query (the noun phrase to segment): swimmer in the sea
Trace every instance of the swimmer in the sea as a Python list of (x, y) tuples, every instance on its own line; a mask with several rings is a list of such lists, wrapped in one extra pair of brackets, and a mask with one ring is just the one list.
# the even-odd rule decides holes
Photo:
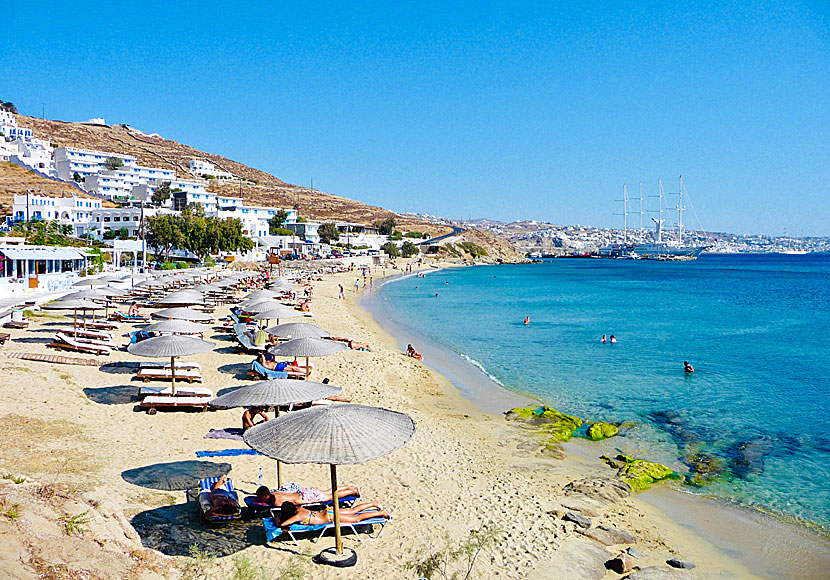
[(690, 361), (684, 361), (684, 371), (687, 375), (688, 374), (694, 373), (694, 367), (688, 362)]

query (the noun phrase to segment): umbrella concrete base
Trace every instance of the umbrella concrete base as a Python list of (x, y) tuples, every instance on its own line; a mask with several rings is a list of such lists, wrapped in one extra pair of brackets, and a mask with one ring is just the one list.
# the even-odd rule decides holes
[(338, 555), (336, 548), (327, 548), (312, 558), (315, 563), (337, 567), (350, 567), (355, 565), (357, 561), (357, 554), (352, 548), (343, 548), (343, 553)]

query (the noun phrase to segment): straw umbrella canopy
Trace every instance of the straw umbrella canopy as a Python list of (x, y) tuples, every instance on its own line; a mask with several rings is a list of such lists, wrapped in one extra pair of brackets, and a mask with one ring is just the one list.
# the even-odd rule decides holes
[(158, 322), (146, 325), (142, 330), (154, 332), (164, 332), (176, 334), (203, 334), (211, 331), (211, 327), (182, 319), (165, 319)]
[(85, 278), (80, 280), (72, 285), (74, 287), (79, 287), (105, 285), (110, 281), (108, 280), (103, 280), (100, 278)]
[(178, 307), (169, 308), (152, 313), (152, 317), (156, 318), (173, 319), (178, 319), (192, 321), (207, 321), (212, 320), (212, 316), (206, 313), (193, 310), (188, 308)]
[(187, 356), (209, 351), (213, 349), (216, 344), (191, 336), (173, 334), (150, 338), (137, 343), (129, 344), (127, 351), (134, 355), (153, 358), (163, 358), (170, 357), (171, 363), (172, 392), (175, 396), (175, 357), (180, 356)]
[(251, 320), (261, 321), (266, 320), (275, 320), (279, 323), (279, 319), (293, 318), (301, 316), (304, 314), (291, 308), (276, 303), (272, 308), (261, 311), (251, 317)]
[(97, 279), (100, 281), (104, 281), (108, 283), (111, 282), (119, 282), (123, 280), (125, 276), (114, 274), (109, 274)]
[(306, 378), (310, 375), (309, 363), (309, 357), (325, 356), (345, 350), (347, 347), (344, 343), (314, 338), (298, 338), (269, 348), (268, 352), (276, 356), (301, 356), (306, 358)]
[(94, 302), (87, 298), (71, 298), (65, 299), (57, 300), (44, 305), (41, 308), (49, 310), (73, 310), (73, 326), (77, 326), (77, 311), (81, 309), (84, 313), (84, 328), (86, 328), (86, 322), (85, 311), (103, 309), (103, 306)]
[(249, 293), (245, 295), (245, 302), (261, 301), (261, 299), (274, 299), (279, 297), (279, 293), (268, 290), (257, 290)]
[(260, 453), (286, 463), (310, 463), (329, 464), (330, 468), (333, 499), (336, 553), (339, 557), (343, 552), (341, 533), (336, 470), (337, 465), (359, 464), (385, 455), (406, 444), (415, 432), (415, 423), (408, 415), (383, 408), (352, 404), (343, 404), (312, 408), (295, 412), (250, 428), (244, 435), (245, 443)]
[(266, 329), (266, 333), (290, 340), (302, 338), (327, 338), (331, 335), (324, 330), (314, 325), (306, 323), (286, 323), (273, 326)]
[[(212, 400), (209, 405), (217, 408), (226, 409), (240, 407), (275, 407), (275, 414), (279, 418), (279, 405), (308, 403), (318, 399), (324, 399), (340, 393), (342, 389), (328, 384), (302, 380), (286, 379), (273, 379), (256, 383), (252, 385), (240, 387)], [(282, 482), (280, 462), (277, 461), (276, 469), (277, 479), (277, 486), (281, 488)]]
[(166, 491), (173, 491), (186, 490), (197, 485), (201, 479), (208, 477), (219, 477), (230, 472), (232, 467), (229, 463), (218, 463), (206, 461), (187, 460), (183, 461), (156, 464), (127, 470), (122, 472), (122, 478), (129, 483), (147, 488)]
[(300, 316), (304, 314), (296, 310), (293, 307), (287, 306), (273, 300), (269, 300), (250, 305), (242, 306), (243, 310), (250, 313), (260, 313), (267, 312), (280, 314), (272, 317), (276, 318), (286, 318), (296, 316)]
[(180, 306), (201, 305), (205, 305), (205, 297), (201, 292), (194, 290), (178, 290), (155, 302), (156, 305), (165, 306)]

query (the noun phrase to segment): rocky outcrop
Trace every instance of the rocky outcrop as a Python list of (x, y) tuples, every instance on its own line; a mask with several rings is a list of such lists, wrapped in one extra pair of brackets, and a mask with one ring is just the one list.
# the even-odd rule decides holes
[(593, 441), (597, 441), (612, 437), (618, 434), (619, 430), (618, 426), (607, 422), (597, 422), (590, 426), (587, 431), (587, 437)]
[(635, 571), (624, 578), (630, 580), (699, 580), (699, 577), (686, 570), (677, 569), (664, 566), (652, 566)]
[(676, 478), (677, 476), (673, 470), (666, 466), (658, 463), (640, 459), (635, 459), (625, 455), (621, 454), (616, 457), (623, 463), (618, 472), (618, 476), (631, 486), (634, 490), (641, 491), (645, 490), (652, 484), (659, 481), (670, 478)]
[(509, 410), (505, 414), (507, 420), (519, 422), (536, 427), (540, 431), (548, 435), (550, 439), (561, 442), (568, 441), (573, 435), (574, 431), (582, 425), (582, 420), (576, 417), (564, 414), (551, 407), (545, 406), (538, 407), (520, 407)]
[(611, 526), (600, 525), (596, 527), (587, 529), (582, 532), (585, 536), (590, 538), (604, 545), (609, 546), (623, 544), (633, 544), (637, 542), (636, 536), (627, 530), (625, 530)]

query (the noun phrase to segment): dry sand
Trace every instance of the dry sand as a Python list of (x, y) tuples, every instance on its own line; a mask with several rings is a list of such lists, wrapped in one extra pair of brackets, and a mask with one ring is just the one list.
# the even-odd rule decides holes
[[(0, 356), (0, 441), (0, 473), (26, 476), (24, 484), (0, 478), (0, 514), (18, 503), (19, 517), (0, 516), (0, 578), (146, 578), (177, 577), (192, 543), (221, 557), (211, 567), (217, 578), (228, 577), (233, 559), (241, 554), (275, 572), (294, 562), (311, 578), (418, 578), (406, 565), (441, 543), (446, 533), (456, 542), (488, 522), (494, 522), (507, 533), (497, 550), (480, 555), (476, 569), (483, 578), (620, 578), (602, 564), (626, 546), (608, 547), (577, 532), (577, 526), (560, 518), (568, 509), (577, 509), (599, 524), (633, 532), (643, 556), (634, 562), (640, 566), (661, 565), (672, 555), (697, 563), (694, 573), (701, 578), (752, 578), (747, 570), (695, 534), (674, 523), (658, 509), (632, 497), (609, 503), (562, 491), (570, 481), (613, 477), (604, 464), (569, 454), (564, 460), (546, 458), (527, 439), (527, 432), (471, 405), (448, 381), (418, 361), (407, 357), (356, 303), (357, 295), (349, 290), (355, 274), (339, 274), (314, 283), (313, 323), (336, 335), (370, 342), (375, 352), (347, 351), (315, 360), (315, 379), (328, 378), (356, 403), (386, 407), (409, 414), (418, 425), (414, 437), (405, 447), (370, 463), (339, 468), (340, 482), (359, 484), (364, 498), (380, 501), (395, 517), (378, 541), (360, 543), (351, 535), (344, 542), (359, 552), (357, 567), (341, 570), (314, 565), (307, 557), (334, 543), (328, 536), (316, 544), (304, 540), (299, 551), (289, 542), (265, 545), (263, 528), (257, 520), (208, 528), (198, 523), (196, 504), (186, 502), (185, 492), (154, 491), (125, 482), (122, 471), (152, 464), (196, 459), (195, 451), (245, 447), (243, 442), (202, 438), (212, 428), (239, 427), (241, 411), (161, 412), (151, 416), (136, 409), (137, 386), (128, 370), (112, 363), (138, 360), (123, 350), (101, 358), (102, 368), (31, 362)], [(209, 339), (218, 343), (215, 351), (187, 358), (203, 365), (203, 385), (215, 391), (251, 382), (246, 373), (253, 356), (237, 353), (230, 333), (217, 330)], [(240, 492), (254, 492), (258, 467), (264, 468), (267, 483), (274, 484), (274, 462), (259, 455), (215, 459), (232, 463), (231, 476)], [(45, 345), (62, 317), (42, 317), (29, 331), (15, 331), (3, 351), (50, 352)], [(322, 488), (330, 487), (328, 467), (315, 465), (287, 465), (283, 478)], [(84, 534), (67, 533), (69, 517), (85, 513)], [(347, 300), (337, 300), (337, 282), (347, 287)], [(119, 336), (132, 329), (122, 324)], [(83, 569), (87, 576), (70, 574)]]

